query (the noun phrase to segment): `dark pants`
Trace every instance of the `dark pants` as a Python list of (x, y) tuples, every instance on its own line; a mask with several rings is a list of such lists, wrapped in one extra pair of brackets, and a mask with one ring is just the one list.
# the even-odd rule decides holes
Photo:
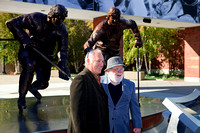
[[(23, 107), (25, 104), (25, 97), (29, 89), (30, 91), (31, 89), (36, 91), (39, 89), (44, 89), (48, 87), (48, 82), (50, 78), (51, 66), (48, 62), (41, 57), (37, 55), (34, 51), (26, 51), (24, 50), (19, 52), (19, 61), (21, 65), (22, 69), (22, 70), (19, 81), (19, 95), (18, 106), (22, 105)], [(32, 84), (34, 73), (35, 72), (36, 74), (36, 82), (35, 80)]]

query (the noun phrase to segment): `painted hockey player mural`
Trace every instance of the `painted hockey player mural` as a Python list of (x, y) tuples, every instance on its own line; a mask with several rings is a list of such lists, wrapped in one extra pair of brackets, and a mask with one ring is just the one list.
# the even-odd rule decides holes
[[(199, 0), (112, 0), (106, 0), (108, 1), (102, 0), (52, 0), (26, 0), (26, 2), (42, 4), (51, 5), (57, 4), (61, 4), (69, 8), (83, 9), (97, 11), (106, 12), (112, 7), (117, 7), (121, 12), (121, 14), (125, 14), (130, 15), (145, 17), (161, 19), (173, 20), (180, 21), (198, 23), (200, 23), (200, 4)], [(20, 1), (25, 2), (24, 0), (17, 0), (15, 1)]]

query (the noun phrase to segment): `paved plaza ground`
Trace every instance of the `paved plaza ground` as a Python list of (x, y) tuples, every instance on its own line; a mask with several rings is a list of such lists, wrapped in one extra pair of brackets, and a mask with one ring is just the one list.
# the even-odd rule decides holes
[[(164, 99), (166, 97), (174, 97), (187, 95), (191, 93), (195, 88), (200, 90), (200, 83), (194, 82), (186, 82), (183, 80), (165, 80), (161, 81), (153, 80), (143, 80), (139, 82), (139, 88), (140, 96), (143, 96), (152, 97)], [(17, 98), (18, 96), (18, 89), (19, 75), (0, 75), (0, 99), (3, 98)], [(70, 80), (68, 81), (63, 80), (58, 77), (54, 76), (56, 77), (51, 77), (48, 89), (40, 90), (40, 93), (44, 96), (66, 95), (70, 93), (69, 89), (71, 82)], [(27, 97), (33, 97), (33, 95), (29, 93), (28, 92)], [(137, 88), (138, 84), (137, 81), (133, 81)], [(137, 93), (137, 89), (136, 87), (136, 91)]]

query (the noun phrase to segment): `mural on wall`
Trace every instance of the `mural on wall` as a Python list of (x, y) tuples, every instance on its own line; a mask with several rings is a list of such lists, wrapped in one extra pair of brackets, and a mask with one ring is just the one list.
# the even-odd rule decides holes
[(84, 9), (89, 10), (99, 11), (103, 12), (107, 12), (109, 8), (114, 6), (120, 9), (122, 14), (138, 16), (145, 17), (163, 19), (182, 21), (196, 23), (200, 23), (200, 0), (16, 0), (14, 1), (28, 2), (33, 3), (50, 5), (61, 4), (68, 8)]

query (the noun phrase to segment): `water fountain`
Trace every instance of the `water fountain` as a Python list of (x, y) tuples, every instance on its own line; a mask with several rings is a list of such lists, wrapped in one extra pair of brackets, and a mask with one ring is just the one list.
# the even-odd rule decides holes
[[(68, 118), (70, 109), (69, 108), (70, 99), (69, 96), (48, 96), (43, 98), (40, 104), (40, 102), (36, 102), (36, 99), (32, 97), (27, 98), (27, 109), (25, 109), (23, 115), (20, 116), (18, 113), (18, 109), (16, 105), (17, 101), (17, 99), (16, 98), (10, 99), (0, 99), (0, 126), (1, 132), (11, 133), (16, 132), (14, 133), (27, 132), (52, 132), (50, 133), (57, 132), (67, 132)], [(162, 122), (163, 118), (162, 113), (162, 111), (166, 109), (162, 104), (162, 100), (161, 99), (146, 97), (140, 97), (140, 101), (141, 111), (143, 122), (143, 131), (147, 131), (149, 129)]]

